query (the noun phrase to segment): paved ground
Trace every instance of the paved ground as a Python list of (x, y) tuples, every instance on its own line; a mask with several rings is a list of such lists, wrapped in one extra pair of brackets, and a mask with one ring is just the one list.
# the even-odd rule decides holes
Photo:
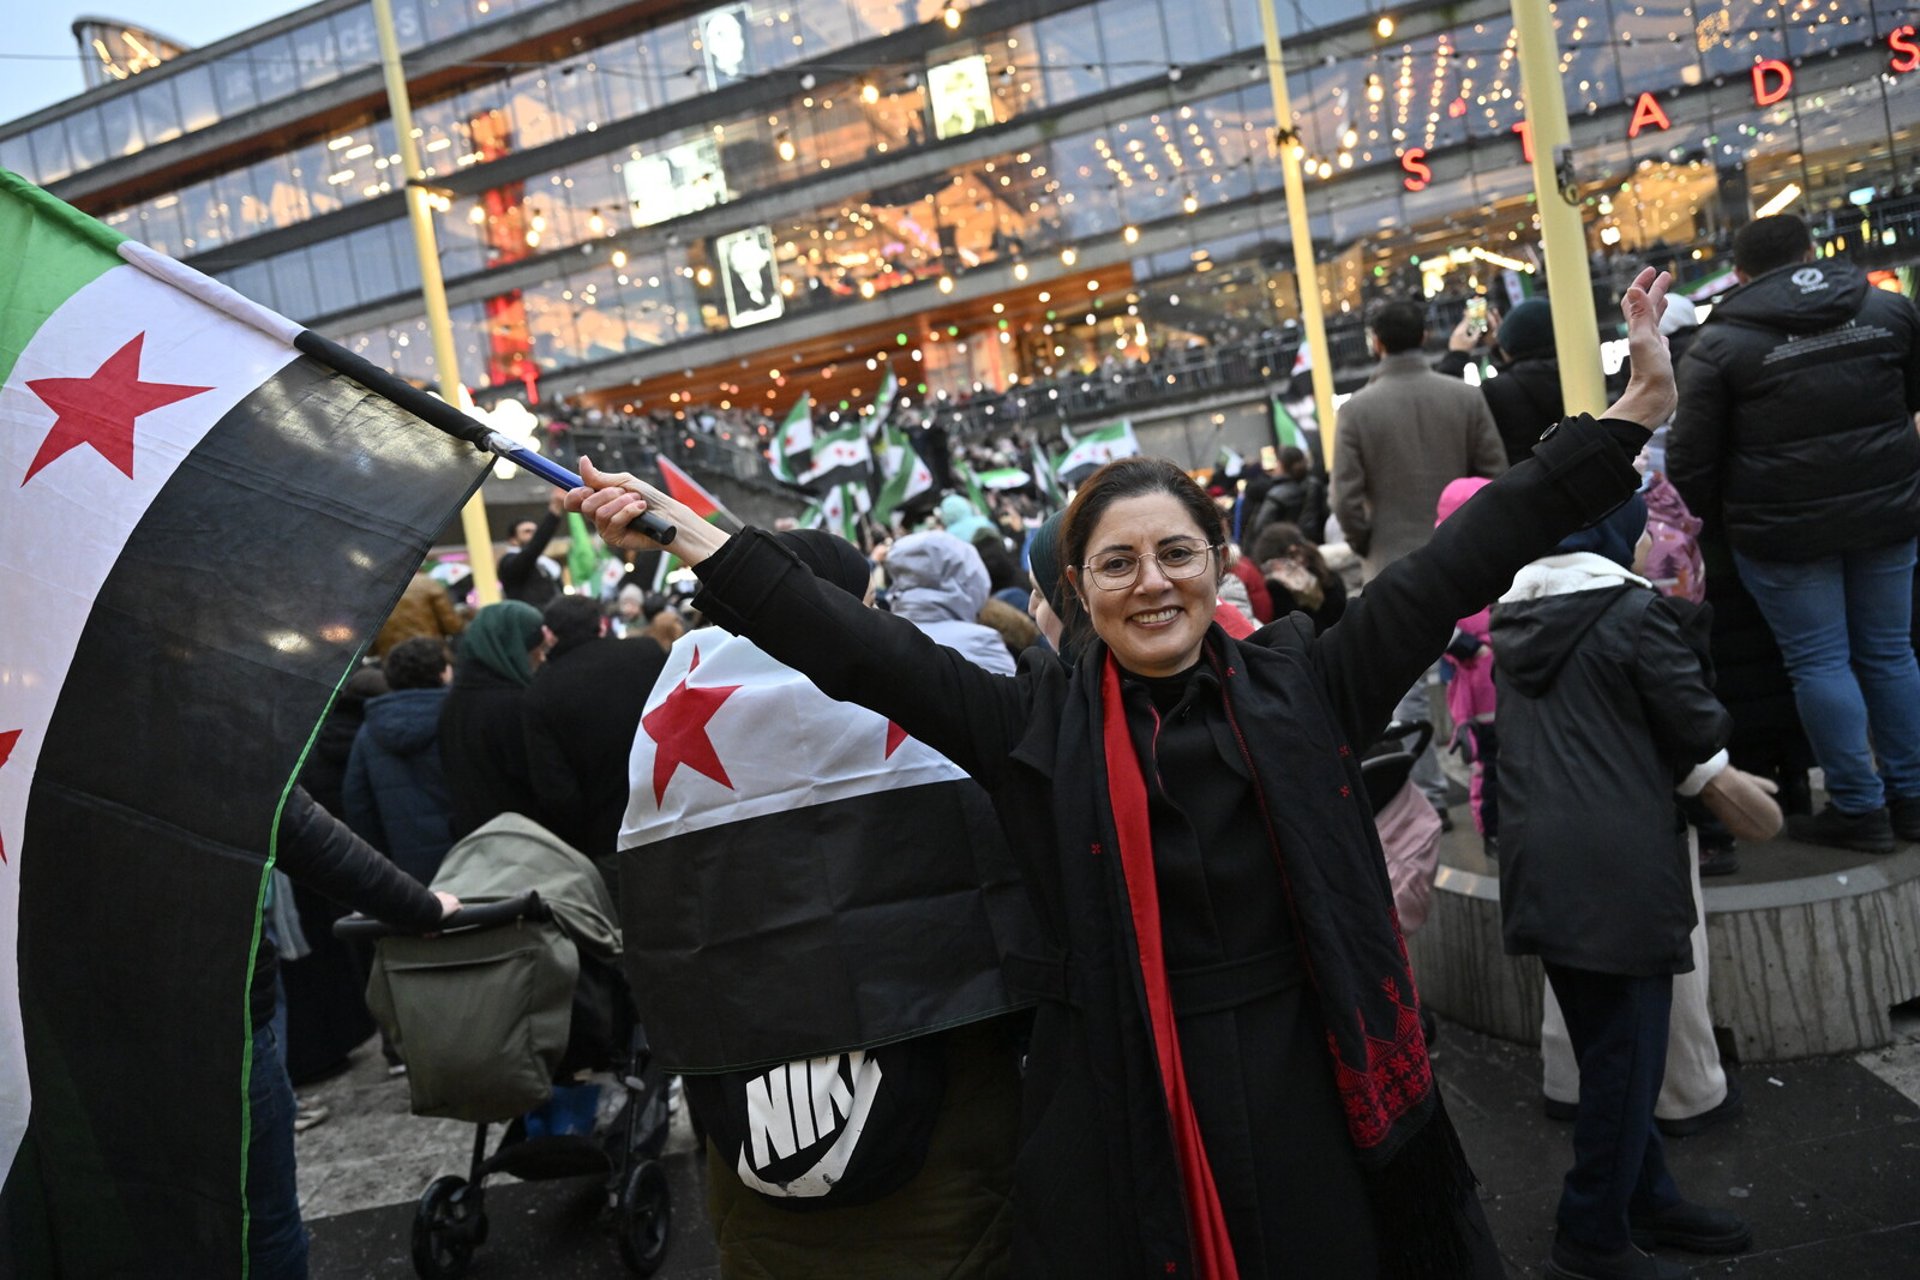
[[(1908, 1280), (1920, 1272), (1920, 1010), (1901, 1018), (1902, 1044), (1861, 1058), (1749, 1065), (1741, 1073), (1748, 1104), (1746, 1116), (1702, 1136), (1669, 1144), (1676, 1175), (1690, 1196), (1739, 1207), (1756, 1225), (1755, 1251), (1737, 1260), (1703, 1262), (1696, 1274), (1839, 1280)], [(404, 1081), (388, 1080), (371, 1045), (358, 1052), (354, 1071), (315, 1090), (335, 1115), (299, 1138), (303, 1201), (311, 1220), (314, 1280), (407, 1277), (412, 1201), (435, 1173), (463, 1170), (471, 1140), (470, 1127), (406, 1116)], [(1487, 1211), (1513, 1276), (1536, 1276), (1549, 1242), (1558, 1182), (1570, 1154), (1568, 1127), (1547, 1121), (1539, 1110), (1537, 1053), (1448, 1026), (1435, 1052), (1436, 1069), (1482, 1185)], [(504, 1183), (489, 1187), (490, 1238), (473, 1259), (475, 1280), (557, 1277), (616, 1280), (626, 1274), (601, 1205), (602, 1187), (591, 1179), (551, 1183)], [(718, 1280), (704, 1209), (704, 1175), (682, 1121), (666, 1157), (674, 1198), (674, 1238), (662, 1280)]]

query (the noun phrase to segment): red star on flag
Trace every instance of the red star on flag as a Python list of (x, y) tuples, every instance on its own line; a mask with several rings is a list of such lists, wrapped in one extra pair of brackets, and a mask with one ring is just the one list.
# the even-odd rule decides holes
[(690, 688), (687, 681), (700, 662), (697, 648), (687, 674), (664, 701), (642, 718), (642, 728), (656, 744), (653, 772), (656, 807), (662, 802), (666, 788), (682, 764), (729, 788), (733, 786), (707, 732), (708, 723), (720, 707), (740, 686)]
[(907, 731), (896, 723), (889, 720), (887, 728), (887, 733), (884, 757), (889, 759), (898, 747), (910, 736)]
[[(0, 732), (0, 768), (6, 764), (22, 732), (21, 730)], [(0, 863), (7, 862), (3, 838), (0, 839)]]
[(132, 338), (87, 378), (46, 378), (27, 381), (27, 387), (57, 413), (56, 421), (37, 452), (23, 480), (23, 486), (48, 464), (80, 445), (88, 445), (131, 479), (133, 474), (135, 420), (148, 412), (212, 389), (208, 387), (144, 382), (140, 377), (140, 362), (145, 332)]

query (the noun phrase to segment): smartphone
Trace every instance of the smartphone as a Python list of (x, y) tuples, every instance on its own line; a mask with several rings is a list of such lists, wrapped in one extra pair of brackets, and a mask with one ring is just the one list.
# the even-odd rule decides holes
[(1465, 317), (1470, 322), (1474, 334), (1485, 334), (1488, 329), (1488, 301), (1483, 295), (1468, 298), (1465, 305)]

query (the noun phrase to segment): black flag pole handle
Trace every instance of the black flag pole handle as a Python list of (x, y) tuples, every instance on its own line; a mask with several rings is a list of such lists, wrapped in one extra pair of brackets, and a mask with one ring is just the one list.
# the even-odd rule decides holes
[[(436, 428), (528, 470), (560, 488), (581, 488), (583, 481), (576, 473), (495, 431), (444, 400), (410, 384), (394, 374), (310, 330), (302, 330), (294, 339), (294, 347), (331, 369), (346, 376)], [(649, 510), (634, 520), (631, 525), (661, 546), (671, 545), (678, 533), (675, 525)]]
[[(486, 448), (498, 456), (530, 471), (558, 487), (565, 489), (583, 487), (584, 481), (576, 473), (497, 432), (490, 432)], [(671, 545), (677, 535), (677, 527), (650, 510), (633, 519), (632, 526), (661, 546)]]

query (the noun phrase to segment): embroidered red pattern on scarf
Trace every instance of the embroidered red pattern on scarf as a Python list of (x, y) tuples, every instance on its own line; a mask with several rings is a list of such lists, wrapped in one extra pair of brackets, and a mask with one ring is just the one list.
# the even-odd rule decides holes
[(1389, 977), (1381, 986), (1396, 1008), (1394, 1038), (1385, 1041), (1368, 1033), (1359, 1009), (1353, 1011), (1366, 1047), (1367, 1061), (1363, 1069), (1350, 1066), (1341, 1058), (1338, 1042), (1329, 1031), (1326, 1040), (1335, 1065), (1335, 1080), (1353, 1140), (1361, 1150), (1376, 1146), (1385, 1139), (1396, 1121), (1426, 1098), (1432, 1089), (1431, 1069), (1416, 1005), (1401, 1002), (1397, 984)]

